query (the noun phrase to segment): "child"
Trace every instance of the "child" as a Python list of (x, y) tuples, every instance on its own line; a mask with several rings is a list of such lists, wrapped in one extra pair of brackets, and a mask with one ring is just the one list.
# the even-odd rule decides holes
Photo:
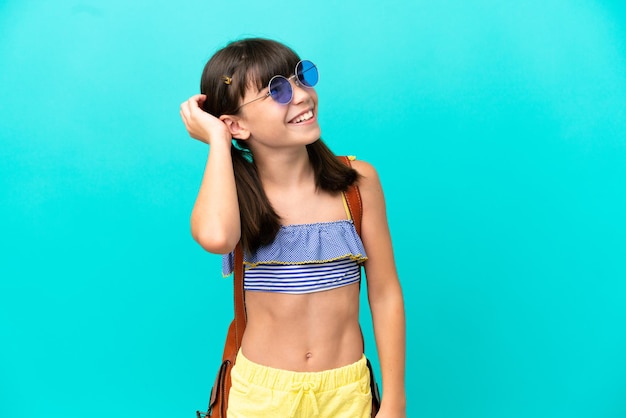
[[(310, 61), (300, 59), (291, 49), (275, 41), (258, 38), (235, 41), (217, 52), (206, 65), (201, 78), (201, 93), (181, 104), (181, 116), (191, 137), (211, 145), (206, 167), (191, 219), (192, 237), (207, 251), (223, 255), (224, 274), (233, 272), (233, 250), (240, 241), (244, 250), (245, 275), (244, 282), (247, 325), (234, 369), (227, 413), (229, 418), (274, 417), (370, 417), (372, 397), (359, 320), (360, 265), (364, 266), (381, 370), (384, 393), (378, 417), (405, 417), (405, 323), (403, 299), (395, 265), (382, 188), (375, 169), (365, 161), (352, 161), (352, 169), (338, 160), (320, 138), (321, 132), (318, 122), (317, 67)], [(352, 184), (358, 184), (363, 204), (361, 235), (357, 234), (342, 193)]]

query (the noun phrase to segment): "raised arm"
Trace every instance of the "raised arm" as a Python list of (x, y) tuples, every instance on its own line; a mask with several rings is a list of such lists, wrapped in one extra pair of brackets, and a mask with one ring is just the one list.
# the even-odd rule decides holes
[(209, 145), (209, 153), (202, 181), (191, 216), (191, 232), (194, 239), (206, 250), (212, 253), (224, 254), (233, 250), (239, 240), (241, 232), (238, 203), (231, 156), (231, 145), (232, 137), (225, 122), (200, 109), (206, 97), (202, 95), (196, 95), (181, 104), (180, 109), (181, 117), (190, 136)]
[(369, 302), (372, 314), (374, 330), (382, 375), (383, 395), (381, 409), (376, 417), (406, 417), (405, 368), (405, 349), (406, 343), (405, 316), (402, 292), (395, 264), (383, 192), (377, 172), (370, 164), (358, 160), (353, 162), (353, 166), (362, 176), (359, 185), (363, 202), (362, 238), (368, 258), (365, 264), (366, 279)]

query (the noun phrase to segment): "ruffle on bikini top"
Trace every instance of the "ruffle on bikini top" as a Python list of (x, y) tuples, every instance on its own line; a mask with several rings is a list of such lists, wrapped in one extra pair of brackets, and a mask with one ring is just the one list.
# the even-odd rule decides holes
[[(253, 253), (244, 255), (244, 265), (247, 270), (263, 264), (278, 264), (289, 265), (323, 263), (330, 261), (345, 259), (351, 259), (360, 264), (367, 259), (363, 244), (351, 220), (341, 220), (330, 222), (282, 226), (278, 232), (274, 241), (267, 245), (259, 248)], [(222, 272), (225, 277), (232, 274), (234, 267), (234, 252), (222, 256)]]

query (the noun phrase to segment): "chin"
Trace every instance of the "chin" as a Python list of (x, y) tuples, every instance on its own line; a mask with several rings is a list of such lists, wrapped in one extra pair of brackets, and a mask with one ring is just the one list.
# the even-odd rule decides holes
[(310, 136), (308, 142), (307, 140), (307, 145), (317, 142), (320, 138), (321, 140), (321, 130), (318, 129), (315, 135), (312, 135)]

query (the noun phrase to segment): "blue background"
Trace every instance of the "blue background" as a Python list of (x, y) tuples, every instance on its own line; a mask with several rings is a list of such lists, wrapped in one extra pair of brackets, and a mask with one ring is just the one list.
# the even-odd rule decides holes
[[(189, 138), (178, 116), (179, 103), (198, 91), (201, 69), (214, 50), (241, 36), (266, 36), (285, 42), (320, 66), (320, 116), (324, 137), (337, 154), (354, 154), (378, 167), (385, 190), (398, 267), (406, 299), (408, 416), (429, 418), (502, 417), (626, 417), (626, 4), (622, 1), (360, 1), (281, 2), (273, 1), (211, 1), (159, 2), (110, 0), (40, 2), (3, 0), (0, 5), (0, 417), (193, 417), (196, 408), (204, 408), (220, 357), (226, 327), (231, 318), (231, 281), (221, 279), (219, 257), (202, 252), (189, 235), (189, 217), (207, 154), (207, 147)], [(378, 366), (366, 310), (363, 316), (369, 354)]]

